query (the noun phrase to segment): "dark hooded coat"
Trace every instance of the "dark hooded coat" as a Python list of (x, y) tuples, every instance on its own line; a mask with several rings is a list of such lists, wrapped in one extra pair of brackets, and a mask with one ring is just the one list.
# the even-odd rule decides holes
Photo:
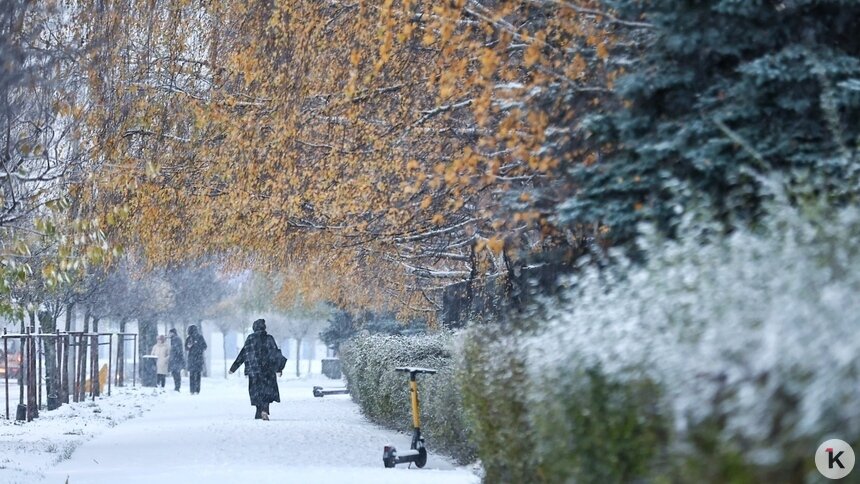
[(187, 354), (187, 368), (189, 372), (198, 372), (202, 371), (204, 360), (203, 356), (207, 346), (205, 341), (195, 325), (188, 326), (188, 337), (186, 338), (185, 347)]
[(172, 333), (169, 338), (170, 342), (170, 350), (168, 364), (168, 370), (171, 372), (179, 371), (185, 368), (185, 360), (182, 341), (180, 337), (174, 333)]
[(231, 366), (230, 371), (235, 372), (241, 364), (245, 364), (245, 373), (249, 378), (249, 393), (251, 404), (255, 406), (268, 404), (272, 402), (280, 402), (279, 391), (276, 374), (279, 370), (274, 363), (281, 353), (273, 337), (266, 332), (264, 323), (260, 324), (255, 322), (253, 327), (254, 332), (248, 336), (238, 356)]

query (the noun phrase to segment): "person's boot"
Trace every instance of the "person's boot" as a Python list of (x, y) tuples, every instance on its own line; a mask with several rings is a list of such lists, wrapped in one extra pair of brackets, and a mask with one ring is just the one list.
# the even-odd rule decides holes
[(269, 405), (267, 404), (265, 405), (264, 405), (262, 410), (261, 413), (261, 418), (266, 421), (270, 420), (269, 419)]
[(262, 419), (262, 415), (261, 414), (262, 410), (262, 406), (256, 406), (255, 419)]

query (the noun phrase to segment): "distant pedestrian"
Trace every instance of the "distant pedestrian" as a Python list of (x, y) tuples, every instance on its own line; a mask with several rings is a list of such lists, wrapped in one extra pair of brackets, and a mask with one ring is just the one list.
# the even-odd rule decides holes
[(157, 342), (153, 347), (150, 354), (157, 357), (156, 363), (157, 377), (157, 384), (164, 388), (166, 383), (166, 376), (168, 372), (168, 367), (170, 352), (170, 348), (165, 339), (165, 335), (158, 335)]
[(235, 372), (240, 365), (245, 364), (245, 373), (249, 378), (249, 394), (252, 406), (256, 407), (255, 419), (269, 420), (270, 410), (269, 406), (271, 402), (280, 402), (279, 391), (277, 379), (281, 374), (286, 362), (273, 337), (266, 332), (265, 320), (259, 319), (253, 323), (252, 328), (254, 332), (248, 336), (242, 349), (230, 369), (231, 374)]
[(204, 355), (207, 345), (204, 339), (195, 325), (188, 326), (188, 335), (186, 339), (185, 346), (187, 354), (187, 368), (189, 372), (190, 390), (191, 394), (200, 394), (201, 374), (204, 362)]
[(179, 392), (181, 385), (181, 372), (185, 367), (185, 360), (182, 341), (178, 335), (176, 329), (169, 329), (170, 345), (170, 349), (168, 365), (168, 369), (173, 376), (175, 387), (175, 391)]

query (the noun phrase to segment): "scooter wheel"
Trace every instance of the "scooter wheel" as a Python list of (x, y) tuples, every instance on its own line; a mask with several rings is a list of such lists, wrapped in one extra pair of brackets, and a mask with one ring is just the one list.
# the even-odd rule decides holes
[(422, 447), (418, 449), (419, 453), (418, 457), (415, 461), (415, 463), (418, 468), (422, 468), (426, 465), (427, 459), (427, 453), (426, 448)]

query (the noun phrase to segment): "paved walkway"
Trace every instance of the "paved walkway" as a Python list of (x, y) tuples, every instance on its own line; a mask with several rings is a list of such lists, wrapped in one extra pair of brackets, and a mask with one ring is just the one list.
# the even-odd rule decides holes
[(203, 483), (210, 484), (231, 483), (405, 483), (476, 483), (480, 480), (469, 471), (455, 467), (447, 460), (431, 453), (425, 469), (409, 468), (384, 469), (381, 458), (383, 445), (390, 442), (402, 449), (409, 449), (409, 436), (388, 431), (370, 423), (361, 416), (356, 405), (345, 395), (314, 398), (311, 389), (314, 381), (280, 380), (282, 403), (272, 405), (272, 420), (268, 422), (254, 420), (247, 394), (247, 384), (245, 378), (217, 379), (203, 379), (201, 395), (168, 392), (163, 403), (139, 418), (127, 421), (107, 431), (78, 448), (70, 458), (47, 473), (45, 482), (61, 484)]

